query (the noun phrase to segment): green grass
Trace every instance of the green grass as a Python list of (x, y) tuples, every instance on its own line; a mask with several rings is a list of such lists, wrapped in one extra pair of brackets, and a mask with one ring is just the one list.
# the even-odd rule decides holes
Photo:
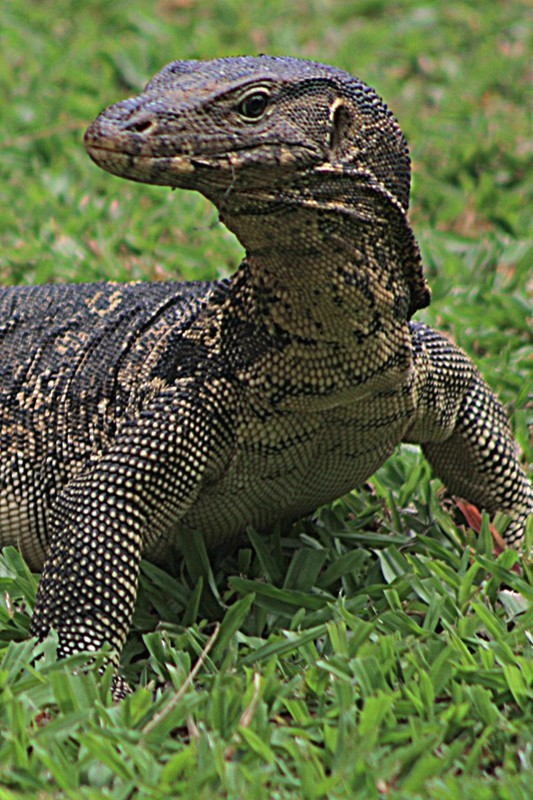
[[(14, 550), (6, 551), (0, 565), (0, 798), (229, 798), (313, 800), (355, 798), (526, 800), (533, 780), (530, 569), (511, 551), (494, 558), (486, 520), (479, 537), (459, 526), (439, 502), (440, 486), (415, 448), (405, 447), (366, 486), (290, 529), (250, 538), (237, 553), (208, 560), (200, 542), (191, 542), (186, 561), (167, 574), (146, 563), (133, 628), (124, 656), (124, 671), (137, 691), (119, 706), (109, 700), (109, 676), (79, 669), (83, 656), (57, 663), (52, 639), (34, 649), (26, 636), (37, 583)], [(119, 181), (93, 167), (80, 142), (85, 125), (107, 104), (136, 92), (163, 64), (172, 59), (263, 52), (311, 57), (346, 68), (376, 87), (394, 110), (410, 141), (414, 163), (413, 223), (421, 245), (434, 300), (423, 318), (451, 334), (473, 357), (511, 412), (518, 441), (526, 449), (531, 347), (526, 286), (532, 259), (530, 228), (531, 187), (526, 184), (529, 128), (526, 93), (528, 3), (349, 0), (245, 1), (148, 0), (24, 2), (5, 0), (0, 9), (0, 84), (2, 116), (0, 175), (0, 283), (217, 277), (232, 272), (241, 255), (239, 246), (217, 222), (213, 209), (200, 197)], [(201, 656), (218, 620), (220, 627), (209, 654)], [(200, 658), (198, 673), (186, 680)]]

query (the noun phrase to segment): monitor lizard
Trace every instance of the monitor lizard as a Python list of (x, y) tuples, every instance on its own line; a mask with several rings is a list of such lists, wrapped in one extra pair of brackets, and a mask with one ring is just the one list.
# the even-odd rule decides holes
[[(364, 482), (404, 442), (418, 443), (450, 491), (488, 510), (505, 512), (511, 520), (505, 534), (509, 546), (520, 547), (533, 497), (503, 408), (468, 357), (445, 336), (410, 318), (430, 301), (418, 247), (407, 216), (410, 191), (410, 161), (406, 141), (392, 113), (373, 89), (340, 69), (299, 59), (262, 56), (172, 62), (155, 76), (140, 95), (109, 107), (89, 126), (84, 140), (90, 157), (105, 170), (131, 180), (199, 191), (217, 206), (220, 218), (245, 247), (246, 256), (232, 278), (210, 282), (61, 285), (3, 288), (0, 292), (0, 544), (17, 544), (33, 569), (42, 571), (31, 632), (42, 639), (52, 627), (58, 632), (60, 656), (109, 645), (115, 663), (122, 649), (135, 605), (141, 555), (163, 563), (186, 530), (202, 533), (209, 549), (238, 542), (248, 525), (260, 530), (303, 516)], [(116, 696), (127, 690), (118, 682)]]

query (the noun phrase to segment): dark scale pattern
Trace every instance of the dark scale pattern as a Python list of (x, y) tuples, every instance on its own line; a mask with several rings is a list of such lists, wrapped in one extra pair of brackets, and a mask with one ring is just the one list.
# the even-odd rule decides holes
[[(195, 190), (209, 198), (246, 249), (246, 258), (232, 279), (212, 283), (55, 286), (5, 289), (0, 292), (0, 544), (16, 543), (33, 566), (43, 571), (31, 630), (41, 638), (52, 627), (58, 630), (61, 655), (110, 644), (116, 664), (128, 630), (136, 596), (140, 555), (162, 562), (194, 531), (201, 531), (209, 548), (237, 542), (249, 524), (260, 530), (304, 515), (365, 481), (403, 441), (419, 442), (450, 490), (488, 509), (505, 511), (513, 521), (506, 534), (509, 543), (519, 547), (532, 496), (503, 410), (467, 356), (441, 335), (409, 319), (430, 301), (417, 244), (408, 220), (410, 164), (406, 142), (396, 121), (377, 94), (354, 77), (332, 67), (288, 58), (247, 57), (173, 63), (161, 71), (139, 96), (109, 107), (88, 129), (85, 142), (92, 159), (107, 171), (137, 181)], [(127, 690), (117, 676), (116, 697)]]

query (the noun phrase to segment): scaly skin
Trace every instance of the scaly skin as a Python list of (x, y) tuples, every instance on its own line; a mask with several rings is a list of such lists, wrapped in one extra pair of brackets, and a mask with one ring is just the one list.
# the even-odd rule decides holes
[(170, 548), (180, 548), (185, 530), (202, 532), (209, 548), (237, 542), (249, 524), (260, 530), (305, 514), (365, 481), (403, 441), (420, 443), (435, 470), (453, 492), (493, 512), (502, 510), (512, 518), (505, 537), (510, 545), (519, 546), (533, 498), (504, 411), (467, 356), (443, 336), (410, 318), (430, 301), (416, 242), (408, 221), (410, 166), (406, 143), (395, 120), (375, 92), (339, 69), (289, 58), (245, 57), (203, 62), (174, 62), (156, 76), (141, 95), (108, 108), (86, 131), (87, 152), (103, 169), (132, 180), (200, 191), (218, 207), (222, 220), (244, 245), (247, 256), (231, 280), (209, 283), (60, 286), (3, 289), (0, 295), (1, 410), (0, 527), (2, 544), (17, 543), (34, 568), (43, 570), (31, 631), (42, 638), (52, 626), (59, 632), (60, 655), (110, 644), (116, 662), (128, 631), (135, 602), (140, 554), (163, 562)]

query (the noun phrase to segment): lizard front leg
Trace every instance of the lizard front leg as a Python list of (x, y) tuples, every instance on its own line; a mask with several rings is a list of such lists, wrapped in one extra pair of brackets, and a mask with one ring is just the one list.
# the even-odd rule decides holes
[(510, 546), (519, 547), (523, 539), (528, 516), (533, 512), (533, 489), (518, 459), (517, 448), (505, 411), (500, 403), (468, 357), (448, 339), (424, 325), (416, 324), (412, 328), (418, 391), (417, 418), (408, 435), (407, 440), (421, 444), (424, 452), (436, 474), (441, 478), (450, 492), (474, 503), (492, 514), (498, 511), (505, 513), (511, 520), (503, 536)]
[(58, 655), (62, 657), (80, 651), (96, 651), (106, 644), (111, 648), (110, 660), (117, 665), (130, 625), (136, 598), (141, 555), (145, 546), (164, 535), (171, 525), (185, 513), (197, 496), (203, 480), (213, 469), (225, 438), (217, 428), (217, 411), (202, 403), (201, 396), (176, 398), (170, 390), (167, 395), (161, 394), (138, 417), (125, 424), (106, 452), (89, 464), (85, 470), (70, 482), (58, 497), (51, 511), (52, 536), (50, 550), (43, 569), (31, 626), (31, 633), (42, 639), (53, 627), (59, 635)]

